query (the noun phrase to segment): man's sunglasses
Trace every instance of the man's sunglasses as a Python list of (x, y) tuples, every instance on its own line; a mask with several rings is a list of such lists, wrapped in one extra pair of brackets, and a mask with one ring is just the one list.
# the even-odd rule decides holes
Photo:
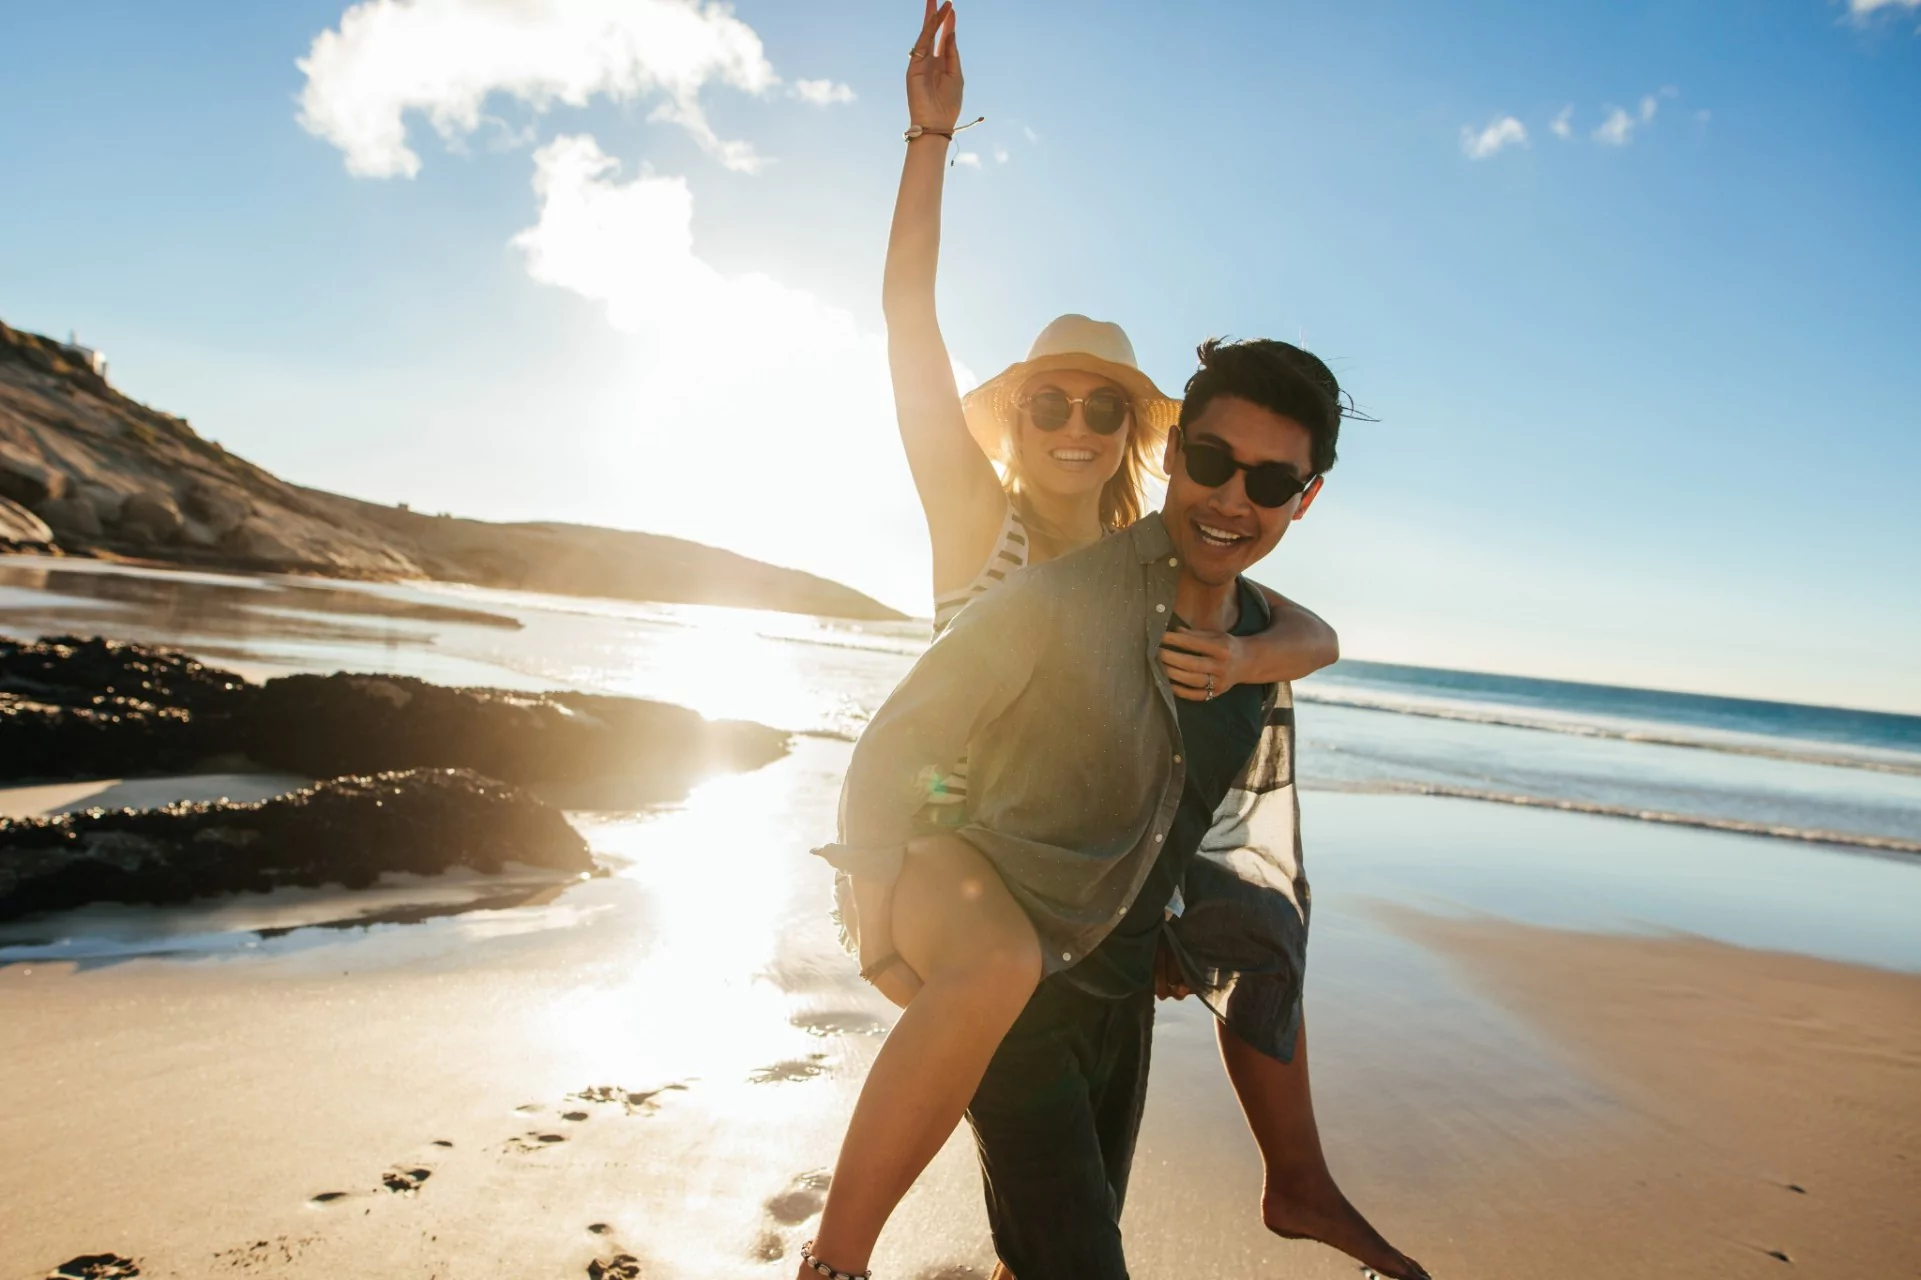
[(1081, 406), (1084, 420), (1089, 430), (1101, 436), (1110, 436), (1121, 430), (1127, 423), (1131, 407), (1129, 397), (1117, 390), (1102, 387), (1083, 397), (1071, 397), (1058, 389), (1047, 389), (1022, 397), (1019, 403), (1039, 430), (1050, 433), (1062, 429), (1070, 421), (1074, 405)]
[(1239, 462), (1228, 449), (1219, 445), (1189, 440), (1178, 426), (1174, 432), (1188, 478), (1210, 489), (1227, 484), (1237, 470), (1245, 473), (1245, 491), (1249, 500), (1264, 508), (1279, 508), (1306, 490), (1318, 476), (1301, 478), (1288, 464), (1274, 462), (1251, 464)]

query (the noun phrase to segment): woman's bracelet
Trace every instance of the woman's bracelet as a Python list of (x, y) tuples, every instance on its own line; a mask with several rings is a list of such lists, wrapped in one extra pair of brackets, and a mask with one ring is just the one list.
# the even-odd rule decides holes
[(982, 116), (964, 125), (960, 125), (947, 129), (942, 129), (915, 124), (904, 130), (903, 140), (910, 141), (923, 136), (937, 136), (945, 139), (951, 143), (957, 133), (973, 127), (984, 122), (986, 117)]

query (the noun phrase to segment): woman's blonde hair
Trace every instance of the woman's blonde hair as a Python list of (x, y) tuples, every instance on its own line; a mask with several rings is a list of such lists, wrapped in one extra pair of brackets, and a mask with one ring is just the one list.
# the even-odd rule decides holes
[[(1098, 515), (1104, 531), (1118, 531), (1137, 521), (1143, 514), (1147, 478), (1160, 476), (1157, 453), (1164, 437), (1144, 425), (1131, 397), (1126, 439), (1119, 467), (1102, 488)], [(1023, 491), (1018, 436), (1021, 420), (1016, 416), (1005, 420), (1009, 438), (1003, 442), (1001, 478), (1004, 491), (1026, 522), (1052, 534), (1058, 533), (1032, 511)]]

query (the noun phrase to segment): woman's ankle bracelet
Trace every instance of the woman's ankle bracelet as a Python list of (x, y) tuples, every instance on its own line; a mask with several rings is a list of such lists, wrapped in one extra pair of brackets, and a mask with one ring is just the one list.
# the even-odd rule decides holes
[(871, 1280), (872, 1274), (871, 1270), (854, 1273), (844, 1272), (834, 1268), (814, 1255), (815, 1241), (809, 1240), (803, 1245), (801, 1255), (802, 1262), (805, 1267), (831, 1280)]

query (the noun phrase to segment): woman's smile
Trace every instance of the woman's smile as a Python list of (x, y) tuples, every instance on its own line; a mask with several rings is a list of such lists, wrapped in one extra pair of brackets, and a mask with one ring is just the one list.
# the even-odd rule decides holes
[(1075, 470), (1085, 469), (1097, 459), (1097, 452), (1090, 448), (1063, 445), (1048, 451), (1051, 458), (1059, 464)]

